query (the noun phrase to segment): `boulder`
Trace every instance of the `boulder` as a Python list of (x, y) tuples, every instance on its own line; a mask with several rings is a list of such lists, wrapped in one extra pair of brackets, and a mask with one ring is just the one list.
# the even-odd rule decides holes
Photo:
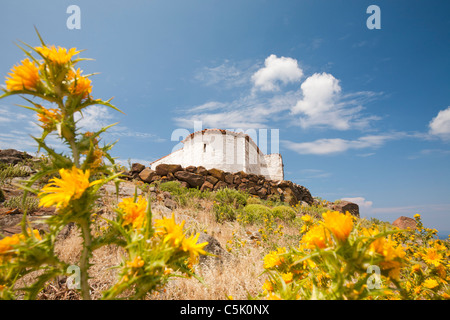
[(401, 216), (395, 220), (392, 224), (394, 226), (399, 228), (400, 229), (405, 229), (409, 228), (413, 230), (414, 229), (416, 229), (417, 222), (413, 219), (408, 217), (402, 216)]
[(205, 177), (197, 174), (186, 171), (178, 171), (174, 173), (174, 176), (179, 180), (187, 182), (190, 186), (194, 188), (202, 186), (205, 180)]
[(223, 170), (213, 168), (213, 169), (208, 170), (209, 174), (221, 181), (225, 181), (224, 180), (225, 175)]
[(164, 202), (164, 206), (172, 210), (173, 210), (177, 207), (177, 203), (173, 200), (169, 198), (165, 198)]
[(223, 249), (219, 241), (215, 238), (205, 233), (201, 232), (199, 237), (197, 243), (202, 243), (206, 242), (208, 243), (203, 249), (207, 252), (216, 256), (204, 255), (200, 255), (199, 262), (202, 264), (215, 263), (219, 263), (219, 264), (223, 263), (223, 259), (229, 255), (227, 251)]
[(193, 166), (189, 166), (185, 168), (185, 170), (192, 173), (196, 173), (197, 167)]
[(210, 175), (209, 175), (207, 176), (206, 177), (206, 181), (210, 182), (213, 186), (214, 185), (220, 180), (215, 177)]
[(224, 181), (228, 184), (233, 184), (234, 182), (234, 177), (231, 173), (227, 172), (225, 173), (224, 174)]
[(138, 175), (139, 177), (143, 182), (150, 183), (154, 180), (151, 179), (156, 175), (156, 172), (155, 171), (150, 169), (151, 168), (144, 168)]
[(223, 181), (219, 181), (215, 184), (214, 189), (215, 190), (217, 190), (228, 187), (227, 183), (226, 183)]
[(145, 166), (139, 163), (133, 163), (131, 167), (130, 173), (131, 171), (132, 175), (134, 173), (139, 173), (145, 169)]
[(200, 174), (198, 175), (206, 176), (208, 174), (208, 170), (204, 167), (202, 166), (198, 166), (195, 173)]
[(266, 198), (268, 194), (268, 190), (265, 188), (263, 187), (257, 191), (257, 195), (261, 198), (264, 199)]
[(208, 181), (205, 181), (201, 187), (200, 190), (202, 191), (207, 190), (211, 190), (211, 192), (214, 188), (214, 185)]
[(182, 170), (184, 169), (180, 166), (182, 165), (172, 164), (159, 164), (155, 169), (156, 174), (162, 176), (167, 176), (168, 173), (174, 173)]
[(352, 215), (359, 217), (359, 206), (355, 203), (343, 200), (342, 200), (337, 203), (332, 204), (331, 209), (337, 211), (344, 213), (348, 212), (347, 211)]
[(3, 149), (5, 150), (0, 150), (0, 163), (15, 164), (16, 164), (28, 159), (32, 159), (33, 157), (25, 152), (23, 152), (13, 149)]

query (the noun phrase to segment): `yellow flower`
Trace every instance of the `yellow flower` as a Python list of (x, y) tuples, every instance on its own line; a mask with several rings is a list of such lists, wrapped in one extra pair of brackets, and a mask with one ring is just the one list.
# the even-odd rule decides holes
[(267, 269), (268, 269), (281, 265), (284, 260), (284, 257), (280, 257), (279, 254), (281, 254), (285, 252), (285, 248), (278, 248), (277, 251), (273, 251), (268, 254), (264, 257), (264, 268)]
[(267, 280), (264, 283), (262, 288), (267, 291), (269, 292), (273, 291), (273, 286), (271, 281)]
[(131, 224), (133, 228), (139, 229), (143, 226), (146, 216), (148, 203), (146, 199), (141, 196), (139, 196), (134, 203), (134, 198), (125, 198), (117, 205), (123, 212), (123, 221), (124, 219), (123, 226)]
[(81, 51), (77, 51), (76, 48), (72, 48), (68, 50), (59, 46), (57, 48), (53, 45), (50, 47), (45, 46), (41, 47), (35, 47), (35, 49), (41, 56), (50, 61), (58, 65), (62, 65), (67, 63), (71, 60), (73, 56), (79, 53)]
[(271, 293), (270, 292), (267, 298), (269, 300), (282, 300), (282, 298), (278, 295)]
[(21, 65), (14, 65), (9, 74), (10, 78), (7, 77), (6, 83), (6, 87), (8, 91), (18, 91), (26, 89), (32, 91), (36, 91), (36, 88), (39, 81), (39, 75), (38, 68), (35, 64), (27, 58), (21, 61)]
[(316, 247), (320, 248), (324, 248), (328, 246), (328, 244), (330, 241), (330, 234), (328, 230), (326, 229), (321, 225), (315, 225), (303, 236), (301, 242), (305, 244), (306, 244), (307, 248), (308, 248), (312, 249)]
[(416, 273), (418, 273), (419, 272), (421, 268), (419, 264), (416, 264), (412, 266), (411, 270), (411, 274)]
[(61, 115), (59, 110), (57, 109), (47, 109), (41, 106), (41, 110), (38, 114), (38, 120), (42, 123), (41, 126), (44, 130), (51, 131), (55, 128), (55, 123), (61, 121), (62, 115)]
[(306, 214), (302, 216), (301, 219), (302, 220), (306, 222), (310, 222), (312, 219), (312, 217), (310, 215)]
[(67, 206), (71, 200), (79, 199), (83, 194), (87, 188), (102, 182), (102, 180), (97, 180), (89, 183), (90, 171), (88, 170), (84, 171), (75, 167), (71, 169), (60, 169), (59, 172), (61, 178), (54, 178), (50, 180), (50, 183), (43, 187), (39, 195), (41, 198), (39, 205), (45, 207), (50, 207), (54, 205), (58, 208)]
[(324, 223), (323, 221), (324, 226), (330, 230), (334, 234), (335, 238), (339, 241), (345, 242), (353, 228), (353, 221), (352, 217), (349, 213), (345, 214), (341, 213), (337, 211), (329, 211), (323, 214)]
[(174, 215), (173, 213), (171, 219), (163, 217), (162, 219), (155, 220), (156, 233), (164, 237), (164, 242), (170, 242), (173, 247), (178, 247), (181, 243), (184, 237), (183, 228), (185, 223), (184, 219), (180, 225), (176, 224)]
[[(4, 262), (3, 261), (3, 258), (8, 258), (12, 252), (11, 251), (13, 250), (13, 246), (17, 245), (24, 240), (25, 240), (25, 236), (22, 234), (13, 234), (15, 235), (4, 237), (4, 238), (0, 240), (0, 263)], [(38, 240), (42, 240), (38, 230), (36, 229), (32, 230), (28, 228), (28, 232), (31, 232), (34, 237)]]
[(432, 289), (438, 286), (439, 285), (437, 281), (433, 279), (428, 279), (424, 281), (423, 285), (427, 288)]
[(422, 254), (422, 257), (424, 261), (428, 264), (433, 265), (436, 267), (440, 265), (442, 261), (443, 257), (440, 253), (439, 254), (435, 248), (429, 248), (426, 250), (426, 254)]
[(133, 261), (129, 261), (126, 263), (128, 268), (139, 268), (143, 267), (144, 263), (145, 263), (140, 256), (138, 256), (134, 258)]
[(406, 254), (402, 246), (397, 244), (396, 242), (392, 240), (390, 235), (386, 238), (382, 237), (377, 239), (371, 243), (370, 247), (370, 251), (378, 253), (384, 256), (385, 260), (389, 261), (397, 258), (403, 258)]
[(193, 235), (188, 238), (183, 238), (181, 245), (182, 250), (186, 252), (189, 252), (190, 256), (190, 262), (194, 264), (197, 260), (197, 259), (200, 254), (206, 254), (206, 253), (203, 249), (208, 243), (209, 242), (197, 243), (199, 235), (201, 234), (197, 233), (195, 236)]
[(6, 237), (0, 240), (0, 254), (4, 254), (13, 249), (13, 246), (19, 244), (20, 242), (20, 235), (18, 234), (14, 234), (14, 235)]
[(292, 283), (293, 275), (291, 272), (287, 272), (289, 273), (284, 273), (280, 276), (282, 276), (282, 278), (286, 284), (290, 283), (291, 281)]
[(82, 99), (86, 99), (88, 96), (92, 91), (91, 80), (86, 77), (80, 75), (82, 71), (78, 68), (74, 73), (71, 69), (68, 74), (68, 78), (71, 82), (71, 83), (68, 88), (69, 92), (74, 95), (82, 95)]

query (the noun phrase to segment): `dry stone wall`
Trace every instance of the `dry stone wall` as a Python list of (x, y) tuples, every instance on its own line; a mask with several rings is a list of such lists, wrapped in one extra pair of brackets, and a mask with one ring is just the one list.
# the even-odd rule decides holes
[(133, 163), (131, 169), (126, 175), (130, 179), (137, 179), (147, 183), (151, 183), (157, 181), (163, 182), (168, 181), (179, 181), (184, 187), (193, 188), (197, 188), (201, 190), (209, 190), (213, 191), (223, 188), (230, 188), (248, 192), (250, 194), (265, 199), (273, 195), (279, 196), (281, 200), (287, 202), (293, 206), (302, 201), (311, 204), (315, 201), (307, 188), (286, 180), (278, 181), (266, 179), (263, 175), (256, 175), (243, 172), (232, 173), (217, 169), (207, 169), (201, 166), (189, 166), (184, 168), (180, 165), (170, 164), (160, 164), (153, 170), (138, 163)]

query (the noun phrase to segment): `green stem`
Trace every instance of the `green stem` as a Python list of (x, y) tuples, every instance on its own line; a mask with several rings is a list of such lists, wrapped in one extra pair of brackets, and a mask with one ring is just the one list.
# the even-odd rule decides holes
[(88, 282), (89, 274), (88, 276), (89, 263), (89, 259), (91, 252), (91, 247), (92, 241), (89, 222), (90, 221), (84, 220), (80, 222), (80, 226), (82, 230), (82, 234), (84, 239), (84, 243), (83, 250), (80, 261), (80, 280), (81, 286), (82, 296), (84, 300), (91, 300), (90, 292), (90, 288)]
[(74, 159), (74, 163), (77, 168), (79, 168), (79, 155), (77, 147), (73, 138), (69, 141), (72, 151), (72, 152)]

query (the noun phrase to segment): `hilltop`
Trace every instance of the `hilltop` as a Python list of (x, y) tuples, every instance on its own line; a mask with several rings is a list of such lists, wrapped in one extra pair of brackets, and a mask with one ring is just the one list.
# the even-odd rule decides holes
[[(147, 298), (152, 299), (225, 299), (230, 296), (237, 300), (260, 295), (267, 279), (264, 275), (264, 257), (279, 248), (292, 248), (297, 246), (303, 235), (307, 217), (313, 221), (321, 221), (323, 213), (331, 210), (350, 211), (360, 227), (376, 225), (381, 229), (392, 230), (396, 226), (374, 219), (370, 221), (359, 218), (358, 205), (342, 201), (330, 202), (312, 196), (307, 188), (288, 181), (269, 181), (257, 176), (240, 173), (231, 174), (218, 170), (205, 170), (199, 167), (161, 166), (152, 171), (141, 164), (134, 164), (129, 168), (125, 168), (124, 179), (117, 191), (114, 184), (107, 184), (102, 189), (100, 198), (96, 203), (96, 212), (92, 217), (93, 225), (92, 234), (100, 234), (108, 227), (104, 219), (111, 218), (115, 214), (114, 209), (121, 199), (138, 195), (147, 195), (151, 201), (153, 218), (169, 217), (173, 214), (177, 222), (185, 221), (185, 226), (189, 233), (200, 233), (199, 242), (208, 242), (206, 250), (216, 256), (202, 256), (195, 268), (204, 281), (204, 285), (194, 278), (182, 278), (174, 280)], [(54, 209), (38, 207), (38, 200), (34, 194), (28, 194), (26, 200), (22, 202), (23, 191), (17, 186), (18, 182), (28, 177), (39, 169), (39, 162), (46, 160), (34, 158), (24, 153), (11, 150), (0, 152), (0, 233), (6, 236), (21, 232), (19, 224), (25, 211), (34, 227), (44, 234), (46, 225), (41, 222), (46, 217), (56, 214)], [(107, 246), (93, 252), (90, 284), (94, 300), (101, 298), (101, 292), (116, 281), (117, 273), (113, 267), (120, 264), (124, 253), (122, 248)], [(70, 263), (78, 261), (82, 246), (80, 231), (71, 223), (58, 234), (56, 252), (63, 261)], [(65, 277), (59, 277), (57, 281), (50, 282), (39, 295), (38, 299), (80, 299), (79, 293), (67, 287)], [(409, 224), (414, 229), (416, 224)]]

